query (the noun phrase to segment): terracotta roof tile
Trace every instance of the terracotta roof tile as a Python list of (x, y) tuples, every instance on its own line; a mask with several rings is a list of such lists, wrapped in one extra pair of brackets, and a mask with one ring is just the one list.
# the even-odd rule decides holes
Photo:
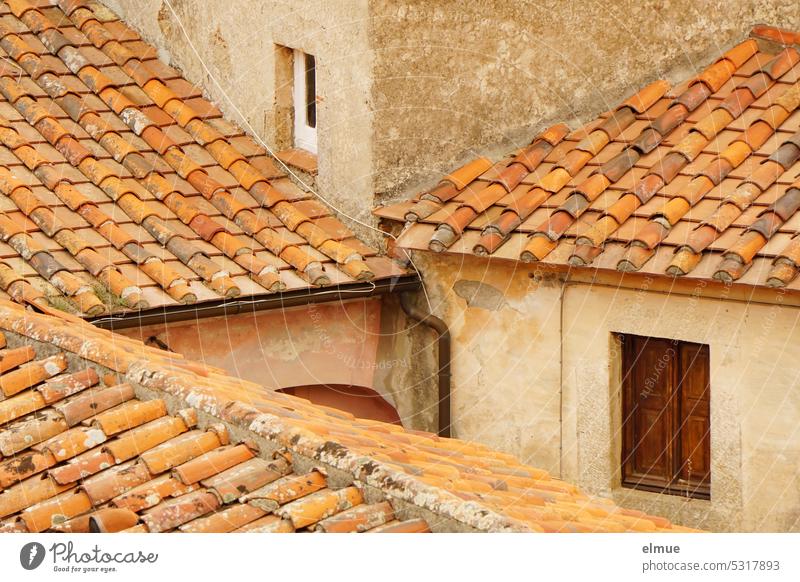
[(5, 370), (0, 379), (25, 376), (16, 393), (0, 401), (0, 531), (204, 532), (375, 531), (682, 531), (664, 519), (624, 511), (607, 502), (586, 496), (577, 488), (479, 444), (447, 439), (362, 419), (227, 376), (219, 372), (74, 319), (41, 315), (0, 299), (0, 342)]
[[(785, 286), (799, 273), (786, 253), (781, 254), (782, 237), (799, 235), (792, 220), (797, 213), (793, 168), (800, 160), (800, 140), (798, 134), (800, 53), (790, 45), (774, 54), (763, 53), (752, 38), (733, 47), (686, 82), (671, 89), (662, 80), (652, 84), (553, 147), (539, 165), (528, 165), (519, 183), (530, 186), (507, 197), (497, 195), (484, 178), (501, 184), (500, 174), (509, 170), (509, 156), (486, 173), (489, 161), (482, 157), (462, 167), (463, 180), (445, 181), (414, 201), (376, 210), (377, 216), (411, 223), (397, 242), (403, 248), (483, 255), (555, 264), (698, 278), (714, 277), (745, 284)], [(769, 203), (780, 204), (766, 215), (748, 215), (749, 208), (772, 188)], [(793, 33), (757, 26), (752, 35), (787, 41)], [(762, 259), (774, 263), (774, 273), (749, 271), (748, 266)], [(478, 240), (470, 245), (453, 244), (463, 233), (480, 231)], [(715, 268), (696, 269), (709, 256)], [(482, 172), (464, 172), (478, 164)]]
[[(99, 4), (63, 2), (51, 8), (25, 1), (3, 3), (9, 13), (0, 21), (0, 46), (9, 56), (0, 69), (0, 143), (13, 171), (0, 176), (0, 191), (12, 200), (6, 215), (29, 233), (2, 239), (62, 296), (50, 304), (89, 317), (108, 311), (129, 310), (238, 296), (242, 290), (210, 254), (231, 255), (230, 237), (213, 237), (216, 232), (245, 237), (244, 246), (291, 267), (306, 287), (332, 284), (325, 271), (347, 274), (332, 283), (368, 280), (377, 276), (363, 259), (376, 252), (356, 239), (334, 219), (331, 210), (287, 180), (273, 159), (239, 128), (221, 118), (219, 110), (201, 96), (201, 92), (156, 58), (155, 50), (140, 40), (138, 35)], [(245, 286), (249, 294), (260, 295), (285, 289), (281, 279), (262, 262), (251, 258), (237, 261), (250, 281)], [(91, 249), (98, 236), (126, 255), (118, 263)], [(11, 298), (47, 303), (48, 299), (18, 285), (12, 289)], [(29, 252), (37, 225), (50, 253)], [(165, 248), (165, 256), (156, 258), (142, 247), (153, 238)], [(182, 281), (167, 264), (176, 257), (188, 271)], [(279, 235), (284, 219), (299, 240), (288, 241)], [(312, 168), (303, 154), (294, 154), (291, 162), (309, 172)], [(258, 219), (254, 211), (262, 206), (276, 210), (267, 221)], [(143, 281), (159, 289), (143, 289), (134, 269), (148, 274)], [(176, 215), (187, 229), (168, 223)], [(141, 227), (135, 235), (126, 227), (130, 222)], [(192, 291), (199, 281), (209, 292)], [(196, 243), (197, 236), (209, 243), (204, 247)], [(82, 230), (84, 218), (93, 229)], [(312, 259), (306, 244), (316, 252)]]

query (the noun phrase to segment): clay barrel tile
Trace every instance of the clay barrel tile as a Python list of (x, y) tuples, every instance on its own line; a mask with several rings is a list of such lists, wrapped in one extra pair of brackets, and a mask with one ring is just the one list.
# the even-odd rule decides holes
[(32, 362), (25, 364), (16, 370), (3, 374), (0, 378), (0, 390), (8, 397), (37, 384), (63, 371), (67, 367), (67, 363), (65, 355), (61, 353), (39, 361)]
[(317, 470), (303, 475), (290, 475), (277, 480), (242, 497), (242, 501), (246, 501), (267, 511), (273, 511), (280, 506), (325, 488), (327, 484), (324, 475)]
[(95, 448), (70, 459), (65, 463), (51, 469), (49, 473), (54, 480), (60, 484), (70, 484), (94, 475), (114, 465), (115, 462), (113, 456), (99, 448)]
[(154, 507), (168, 499), (180, 496), (197, 489), (196, 487), (185, 485), (168, 475), (162, 475), (122, 493), (111, 501), (114, 506), (138, 512)]
[(92, 513), (89, 517), (89, 531), (96, 533), (112, 533), (119, 532), (134, 526), (139, 522), (139, 516), (131, 510), (111, 508), (103, 508)]
[(88, 497), (82, 490), (72, 490), (27, 508), (20, 514), (29, 532), (40, 532), (62, 523), (67, 520), (91, 509), (92, 505)]
[(142, 520), (150, 532), (158, 532), (167, 531), (216, 510), (220, 503), (214, 494), (204, 490), (196, 491), (166, 502), (142, 514)]
[(170, 439), (187, 430), (185, 423), (178, 417), (165, 416), (121, 434), (115, 439), (105, 444), (105, 449), (114, 456), (116, 462), (120, 463), (133, 458), (163, 442)]
[(91, 390), (63, 402), (57, 403), (53, 406), (61, 412), (69, 426), (73, 426), (84, 420), (134, 398), (134, 392), (131, 384), (121, 384), (119, 385)]
[(51, 404), (57, 401), (78, 393), (98, 383), (100, 378), (94, 368), (86, 368), (85, 370), (68, 375), (53, 377), (36, 388), (42, 395), (46, 403)]
[(651, 107), (670, 90), (670, 84), (665, 80), (656, 80), (635, 94), (626, 99), (617, 109), (628, 107), (641, 114)]
[(202, 481), (203, 485), (216, 493), (223, 503), (229, 503), (248, 493), (276, 480), (291, 472), (291, 466), (284, 458), (279, 458), (270, 462), (260, 458), (256, 457)]
[(6, 426), (0, 434), (0, 452), (4, 457), (9, 457), (59, 434), (68, 428), (60, 414), (54, 410), (48, 409), (29, 417), (25, 418)]
[(144, 401), (131, 401), (116, 408), (98, 415), (93, 421), (93, 425), (100, 429), (108, 436), (112, 436), (124, 431), (138, 426), (166, 415), (167, 411), (164, 401), (159, 399)]
[(101, 430), (95, 428), (85, 427), (77, 427), (65, 431), (44, 443), (43, 450), (50, 453), (58, 461), (63, 461), (76, 456), (105, 442), (107, 437)]
[(47, 404), (44, 399), (38, 391), (27, 391), (12, 397), (0, 400), (0, 425), (45, 407)]
[(0, 374), (3, 374), (10, 370), (30, 361), (35, 357), (35, 350), (30, 344), (16, 348), (5, 349), (0, 352)]
[(431, 531), (429, 525), (424, 519), (418, 518), (404, 521), (393, 521), (368, 531), (368, 533), (426, 533)]
[(235, 533), (290, 533), (294, 532), (294, 528), (289, 520), (286, 520), (274, 515), (267, 515), (248, 524), (238, 529), (234, 530)]
[(56, 461), (49, 453), (32, 450), (4, 460), (0, 464), (0, 489), (5, 489), (31, 476), (41, 472), (53, 466)]
[(144, 453), (140, 457), (152, 474), (158, 474), (206, 453), (220, 446), (220, 441), (215, 433), (208, 431), (193, 431), (181, 435), (154, 448)]
[(329, 533), (363, 532), (385, 524), (394, 519), (394, 512), (392, 506), (386, 501), (378, 503), (358, 506), (318, 522), (314, 530)]
[(462, 190), (470, 183), (489, 169), (493, 165), (492, 161), (487, 158), (481, 157), (472, 161), (444, 177), (443, 180), (452, 183), (458, 190)]
[(0, 518), (6, 517), (52, 497), (69, 489), (71, 487), (59, 485), (45, 473), (41, 473), (28, 478), (0, 492)]
[(354, 485), (337, 490), (326, 489), (302, 498), (281, 507), (275, 513), (279, 516), (291, 521), (295, 529), (298, 529), (312, 525), (325, 518), (363, 503), (363, 497), (360, 490)]
[(178, 529), (185, 533), (225, 533), (230, 532), (245, 526), (264, 516), (265, 512), (258, 508), (251, 505), (243, 504), (235, 504), (213, 514), (203, 517), (198, 518), (183, 525)]
[(144, 465), (140, 463), (127, 463), (109, 469), (84, 480), (81, 486), (96, 507), (128, 491), (149, 481), (151, 476)]
[(241, 444), (216, 449), (184, 463), (175, 469), (176, 476), (185, 484), (191, 485), (253, 458), (254, 454), (247, 446)]

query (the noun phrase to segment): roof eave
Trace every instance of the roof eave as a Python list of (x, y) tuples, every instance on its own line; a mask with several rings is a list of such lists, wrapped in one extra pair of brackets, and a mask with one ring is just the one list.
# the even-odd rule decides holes
[(422, 284), (419, 276), (415, 271), (404, 275), (373, 281), (360, 282), (317, 288), (304, 288), (231, 299), (223, 299), (188, 305), (173, 305), (138, 311), (129, 311), (115, 314), (86, 318), (89, 323), (101, 328), (116, 330), (143, 326), (201, 319), (221, 316), (225, 317), (276, 309), (280, 309), (312, 304), (373, 297), (387, 294), (419, 290)]

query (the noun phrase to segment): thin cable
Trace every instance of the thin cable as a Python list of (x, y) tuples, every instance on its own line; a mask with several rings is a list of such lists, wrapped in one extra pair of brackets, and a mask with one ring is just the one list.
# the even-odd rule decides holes
[[(399, 239), (391, 233), (384, 232), (338, 208), (297, 175), (289, 166), (279, 159), (273, 150), (258, 134), (210, 70), (196, 48), (188, 34), (180, 18), (173, 7), (170, 0), (164, 0), (187, 42), (208, 77), (217, 88), (239, 118), (250, 134), (283, 168), (291, 176), (308, 191), (312, 193), (336, 213), (360, 225), (381, 235), (391, 237), (396, 243)], [(432, 313), (433, 309), (423, 278), (420, 277), (422, 290), (429, 309)], [(406, 252), (407, 260), (419, 274), (410, 252)]]

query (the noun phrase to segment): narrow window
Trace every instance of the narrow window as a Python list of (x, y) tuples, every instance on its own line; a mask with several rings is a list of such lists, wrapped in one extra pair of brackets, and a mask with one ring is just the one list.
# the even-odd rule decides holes
[(705, 345), (658, 338), (626, 335), (619, 337), (622, 348), (623, 380), (623, 414), (622, 485), (626, 487), (705, 499), (710, 498), (710, 409), (709, 348)]
[(315, 69), (315, 56), (306, 53), (305, 58), (305, 71), (306, 95), (305, 99), (306, 103), (306, 122), (309, 127), (316, 128), (316, 92)]
[(316, 77), (316, 61), (314, 56), (295, 49), (294, 54), (294, 143), (295, 147), (303, 148), (313, 153), (317, 153), (317, 136), (316, 132), (317, 120)]

